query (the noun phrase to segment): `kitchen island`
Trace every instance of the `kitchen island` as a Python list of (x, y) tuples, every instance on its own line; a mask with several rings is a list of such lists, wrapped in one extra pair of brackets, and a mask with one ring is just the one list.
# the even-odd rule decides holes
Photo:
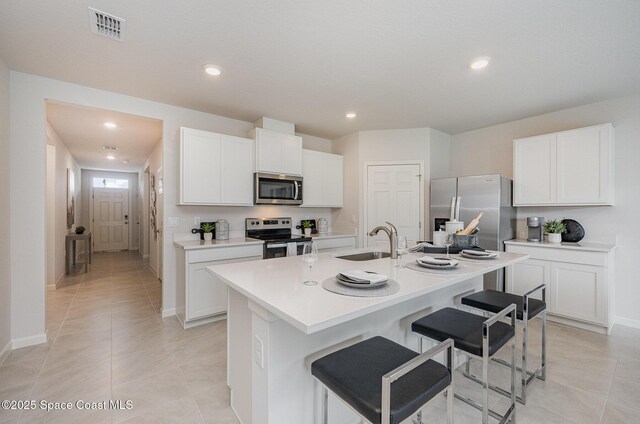
[[(415, 319), (446, 306), (459, 302), (459, 298), (482, 289), (482, 275), (527, 259), (527, 255), (503, 253), (496, 260), (464, 260), (465, 273), (455, 272), (450, 274), (421, 272), (405, 268), (394, 268), (396, 260), (386, 258), (361, 262), (347, 261), (336, 256), (369, 250), (360, 249), (353, 252), (321, 253), (311, 276), (320, 284), (305, 287), (306, 266), (300, 258), (293, 257), (211, 266), (206, 269), (229, 287), (228, 312), (228, 383), (231, 389), (231, 406), (243, 424), (313, 423), (318, 410), (314, 381), (310, 374), (310, 364), (316, 359), (342, 347), (376, 335), (381, 335), (419, 351), (421, 340), (411, 333), (410, 325)], [(329, 292), (321, 286), (322, 281), (340, 272), (359, 269), (385, 274), (400, 284), (400, 290), (393, 295), (381, 297), (349, 297)], [(359, 423), (354, 414), (340, 403), (330, 398), (330, 423)], [(420, 255), (409, 254), (404, 261), (412, 261)]]

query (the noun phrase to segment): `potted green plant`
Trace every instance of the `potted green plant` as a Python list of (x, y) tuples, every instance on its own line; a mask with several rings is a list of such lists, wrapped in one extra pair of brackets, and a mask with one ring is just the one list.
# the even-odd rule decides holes
[(79, 235), (84, 233), (86, 229), (83, 226), (79, 225), (80, 226), (76, 226), (75, 231), (76, 234), (80, 234)]
[(202, 224), (201, 229), (203, 230), (204, 234), (204, 240), (207, 241), (211, 241), (213, 238), (213, 231), (215, 228), (215, 224), (211, 224), (207, 223), (206, 224)]
[(552, 220), (544, 223), (544, 230), (548, 235), (548, 241), (552, 243), (560, 243), (562, 239), (561, 235), (567, 231), (566, 226), (562, 221), (558, 220)]
[(312, 229), (312, 225), (311, 221), (307, 220), (302, 221), (302, 223), (303, 228), (305, 236), (310, 236), (311, 234)]

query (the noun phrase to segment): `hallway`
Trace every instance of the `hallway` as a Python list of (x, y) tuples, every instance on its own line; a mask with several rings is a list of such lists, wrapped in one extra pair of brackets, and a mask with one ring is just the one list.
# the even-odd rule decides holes
[(97, 423), (142, 422), (237, 423), (228, 405), (228, 390), (226, 386), (226, 320), (185, 331), (175, 317), (161, 319), (161, 284), (138, 252), (95, 253), (89, 273), (65, 278), (59, 289), (47, 291), (47, 344), (13, 350), (0, 368), (0, 399), (58, 402), (99, 402), (113, 400), (132, 401), (132, 409), (83, 411), (52, 411), (34, 410), (25, 412), (0, 410), (0, 423), (53, 423), (86, 422)]

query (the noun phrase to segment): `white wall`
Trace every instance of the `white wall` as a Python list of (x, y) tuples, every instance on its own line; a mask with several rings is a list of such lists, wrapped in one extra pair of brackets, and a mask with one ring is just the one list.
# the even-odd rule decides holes
[(464, 175), (498, 172), (512, 178), (512, 139), (611, 122), (615, 129), (616, 157), (615, 162), (616, 170), (615, 207), (548, 208), (518, 207), (518, 235), (523, 238), (526, 228), (525, 217), (530, 216), (544, 216), (549, 219), (574, 218), (584, 226), (587, 240), (608, 240), (613, 236), (617, 237), (616, 264), (616, 315), (630, 322), (640, 326), (640, 310), (636, 304), (640, 296), (640, 286), (637, 281), (637, 267), (631, 258), (640, 257), (640, 246), (638, 242), (638, 232), (635, 228), (640, 208), (640, 190), (637, 185), (640, 180), (640, 167), (637, 162), (640, 157), (640, 94), (569, 109), (468, 132), (452, 136), (452, 174)]
[(452, 176), (451, 174), (451, 136), (447, 134), (432, 128), (429, 128), (430, 150), (430, 179), (445, 178)]
[(9, 126), (10, 120), (9, 111), (10, 101), (9, 97), (10, 75), (9, 70), (1, 56), (0, 58), (0, 199), (4, 199), (0, 203), (0, 238), (3, 242), (0, 246), (0, 365), (4, 359), (3, 354), (11, 339), (11, 302), (12, 298), (11, 281), (11, 255), (10, 230), (11, 226), (10, 217), (10, 205), (7, 201), (10, 197), (10, 135)]
[[(231, 230), (242, 231), (244, 223), (240, 218), (266, 213), (272, 215), (290, 212), (294, 219), (325, 216), (330, 220), (330, 209), (291, 209), (272, 208), (265, 212), (262, 208), (241, 208), (178, 206), (178, 193), (179, 127), (183, 126), (243, 137), (253, 127), (251, 123), (72, 84), (17, 72), (10, 72), (10, 95), (11, 195), (10, 206), (12, 250), (13, 259), (12, 272), (15, 278), (12, 284), (12, 338), (21, 340), (22, 344), (43, 342), (45, 330), (44, 302), (45, 296), (45, 241), (41, 230), (45, 223), (45, 162), (45, 101), (50, 100), (138, 115), (163, 121), (164, 218), (163, 253), (163, 313), (170, 314), (175, 306), (175, 256), (172, 242), (174, 234), (188, 232), (193, 226), (193, 218), (198, 215), (203, 219), (230, 218)], [(178, 227), (167, 227), (166, 222), (169, 217), (179, 217)]]
[[(436, 170), (438, 174), (448, 174), (449, 149), (448, 151), (449, 136), (431, 128), (404, 129), (363, 131), (333, 140), (332, 147), (333, 153), (344, 155), (345, 187), (344, 185), (345, 203), (342, 209), (333, 211), (334, 225), (341, 228), (356, 228), (359, 235), (357, 242), (359, 246), (364, 245), (364, 238), (370, 228), (364, 228), (364, 167), (366, 162), (387, 161), (421, 161), (424, 166), (423, 172), (424, 190), (422, 197), (424, 212), (422, 219), (423, 230), (428, 227), (429, 217), (429, 210), (428, 206), (432, 158), (434, 154), (442, 158), (443, 164), (438, 164)], [(432, 136), (435, 141), (433, 151), (431, 141)], [(357, 223), (352, 222), (354, 214), (357, 218)], [(428, 238), (425, 231), (424, 237)]]
[[(156, 191), (156, 226), (162, 230), (162, 210), (161, 200), (165, 194), (160, 195), (158, 192), (158, 169), (162, 168), (162, 141), (158, 141), (151, 154), (143, 166), (141, 174), (148, 168), (150, 174), (154, 174), (154, 188)], [(150, 227), (149, 215), (150, 211), (149, 204), (149, 193), (152, 187), (149, 187), (149, 191), (144, 195), (147, 202), (146, 209), (147, 216), (145, 221), (146, 223), (145, 231), (149, 233), (148, 239), (149, 243), (147, 247), (147, 253), (149, 256), (149, 264), (153, 271), (162, 279), (159, 275), (159, 266), (160, 262), (158, 246), (159, 242), (156, 236)], [(143, 179), (144, 182), (144, 174)]]
[(359, 200), (359, 195), (360, 191), (359, 186), (361, 171), (358, 166), (360, 162), (359, 157), (359, 133), (347, 135), (333, 141), (332, 146), (332, 152), (343, 156), (343, 208), (332, 209), (332, 223), (334, 228), (345, 231), (354, 232), (358, 235), (356, 241), (356, 245), (359, 245), (360, 233), (358, 232), (360, 219)]
[[(76, 161), (52, 126), (47, 121), (46, 126), (47, 144), (55, 146), (55, 166), (54, 171), (55, 185), (53, 202), (54, 228), (55, 235), (54, 240), (54, 248), (53, 252), (47, 252), (48, 255), (53, 253), (54, 257), (54, 276), (56, 284), (64, 277), (65, 271), (65, 236), (83, 221), (82, 218), (84, 214), (81, 209), (82, 200), (85, 198), (81, 193), (81, 169)], [(75, 217), (74, 224), (71, 229), (67, 229), (67, 169), (71, 169), (74, 174), (75, 204)], [(77, 252), (84, 251), (84, 246), (79, 242)]]

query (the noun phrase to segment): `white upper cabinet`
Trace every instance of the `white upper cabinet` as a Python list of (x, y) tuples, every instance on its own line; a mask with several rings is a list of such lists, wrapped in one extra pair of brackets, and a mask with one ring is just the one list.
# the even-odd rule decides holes
[(181, 128), (180, 151), (180, 205), (226, 205), (253, 206), (252, 188), (253, 162), (253, 140), (187, 128)]
[(303, 149), (303, 202), (302, 207), (342, 207), (343, 203), (343, 157), (339, 155)]
[(522, 139), (514, 141), (514, 204), (551, 204), (556, 202), (556, 135), (552, 134)]
[(261, 128), (256, 128), (250, 132), (255, 140), (256, 158), (256, 172), (273, 173), (291, 175), (302, 175), (302, 137), (291, 134), (287, 134)]
[(556, 205), (560, 206), (575, 205), (613, 205), (614, 197), (614, 132), (611, 123), (597, 126), (514, 140), (514, 206)]

